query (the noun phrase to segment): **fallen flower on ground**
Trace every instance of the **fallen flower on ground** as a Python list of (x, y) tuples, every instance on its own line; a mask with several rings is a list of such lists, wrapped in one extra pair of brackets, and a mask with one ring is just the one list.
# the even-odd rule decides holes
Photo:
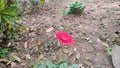
[(74, 40), (72, 36), (68, 33), (63, 31), (57, 31), (55, 34), (57, 39), (59, 40), (64, 44), (74, 44)]

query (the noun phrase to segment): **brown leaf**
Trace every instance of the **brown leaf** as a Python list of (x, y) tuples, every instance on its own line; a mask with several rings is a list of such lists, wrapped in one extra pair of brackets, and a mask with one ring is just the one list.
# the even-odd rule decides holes
[(7, 62), (6, 66), (7, 65), (11, 64), (11, 62), (13, 61), (11, 61)]
[(8, 62), (10, 60), (8, 60), (4, 58), (5, 59), (0, 59), (0, 62)]
[(27, 59), (31, 59), (30, 55), (28, 53), (26, 56)]
[(37, 41), (37, 46), (40, 46), (42, 43), (42, 41), (40, 40)]
[(43, 55), (39, 55), (38, 58), (39, 59), (43, 58), (44, 56)]
[(27, 42), (24, 43), (24, 48), (27, 49), (28, 45), (27, 46)]

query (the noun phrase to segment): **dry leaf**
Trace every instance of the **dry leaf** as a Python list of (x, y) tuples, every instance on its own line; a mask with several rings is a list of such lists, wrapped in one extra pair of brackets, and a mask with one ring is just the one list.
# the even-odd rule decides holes
[(10, 47), (12, 43), (8, 43), (8, 47)]
[(27, 49), (27, 45), (28, 46), (26, 41), (24, 44), (24, 48)]
[(37, 46), (40, 46), (42, 43), (42, 41), (40, 40), (37, 41)]
[(109, 45), (108, 44), (101, 41), (101, 42), (105, 47), (109, 47)]
[(11, 64), (11, 62), (13, 61), (11, 61), (7, 62), (6, 66), (7, 65)]
[(17, 56), (13, 55), (13, 59), (14, 58), (19, 62), (21, 62), (21, 59)]
[(43, 55), (39, 55), (38, 58), (39, 59), (43, 58), (44, 56)]
[(104, 42), (99, 39), (97, 39), (97, 42), (100, 43), (106, 47), (110, 47), (109, 46), (108, 44)]
[(45, 31), (48, 33), (50, 32), (53, 31), (54, 28), (52, 27), (51, 27)]
[(30, 55), (29, 54), (27, 55), (26, 56), (27, 59), (31, 59)]
[(0, 62), (8, 62), (10, 60), (3, 58), (5, 59), (0, 59)]
[(35, 51), (33, 52), (36, 52), (40, 49), (37, 47), (35, 47)]

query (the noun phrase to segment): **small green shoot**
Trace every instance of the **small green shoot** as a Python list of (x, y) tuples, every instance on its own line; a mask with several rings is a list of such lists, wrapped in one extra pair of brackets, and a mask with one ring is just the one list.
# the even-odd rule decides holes
[(107, 47), (106, 50), (108, 55), (112, 55), (112, 49), (109, 47)]
[(81, 39), (85, 39), (86, 41), (87, 37), (85, 33), (84, 34), (83, 32), (80, 36)]
[(66, 10), (64, 9), (62, 10), (61, 11), (63, 15), (67, 14)]
[(118, 37), (118, 35), (114, 33), (113, 35), (112, 33), (112, 39), (111, 37), (112, 41), (115, 41)]

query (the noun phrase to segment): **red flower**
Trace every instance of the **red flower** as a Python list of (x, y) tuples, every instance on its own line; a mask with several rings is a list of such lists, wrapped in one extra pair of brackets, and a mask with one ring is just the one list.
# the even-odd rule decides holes
[(67, 44), (74, 44), (74, 41), (72, 36), (66, 32), (61, 31), (57, 31), (55, 34), (57, 39), (59, 39), (62, 43)]

